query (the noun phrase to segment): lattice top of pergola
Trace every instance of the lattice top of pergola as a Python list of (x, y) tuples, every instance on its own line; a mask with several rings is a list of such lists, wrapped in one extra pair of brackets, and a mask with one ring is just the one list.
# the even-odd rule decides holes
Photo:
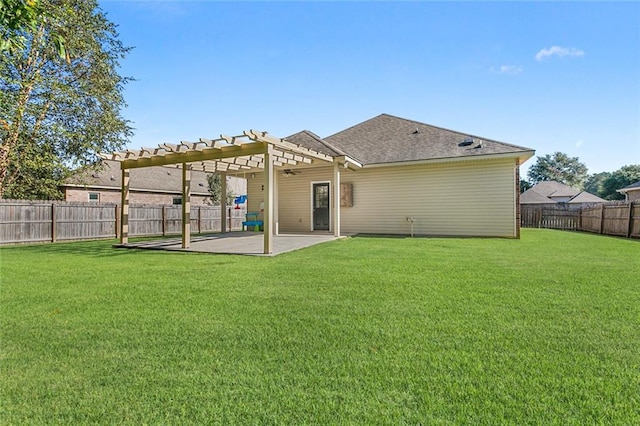
[(193, 170), (199, 170), (209, 172), (245, 172), (264, 168), (265, 154), (271, 154), (274, 166), (284, 166), (293, 167), (301, 165), (310, 165), (319, 161), (331, 164), (335, 159), (330, 156), (290, 142), (284, 139), (271, 136), (266, 132), (249, 130), (238, 136), (230, 136), (222, 135), (216, 139), (210, 139), (200, 138), (198, 142), (182, 142), (178, 144), (162, 143), (156, 148), (142, 148), (138, 150), (127, 150), (110, 154), (99, 154), (102, 158), (121, 162), (121, 169), (127, 169), (145, 167), (189, 164)]

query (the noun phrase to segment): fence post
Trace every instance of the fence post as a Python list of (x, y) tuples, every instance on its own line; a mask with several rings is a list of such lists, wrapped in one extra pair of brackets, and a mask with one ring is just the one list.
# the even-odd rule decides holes
[(120, 216), (120, 206), (117, 204), (116, 203), (115, 210), (115, 238), (118, 239), (119, 237), (119, 228), (120, 222), (119, 224)]
[(633, 203), (631, 200), (629, 203), (628, 220), (627, 229), (627, 233), (626, 237), (630, 239), (631, 235), (633, 227)]
[(602, 234), (603, 234), (604, 229), (605, 213), (605, 207), (603, 203), (601, 203), (600, 222), (600, 228), (599, 233)]
[(581, 206), (578, 211), (578, 230), (581, 231), (582, 231), (582, 221), (583, 209)]
[(542, 227), (542, 206), (538, 206), (540, 207), (536, 209), (536, 211), (537, 227), (540, 228)]
[(165, 210), (166, 206), (164, 205), (162, 205), (161, 214), (161, 218), (162, 222), (161, 226), (162, 230), (162, 236), (165, 236), (166, 232), (166, 214)]
[(201, 214), (202, 206), (197, 206), (198, 210), (197, 222), (198, 228), (198, 234), (200, 234), (202, 233), (201, 226)]
[(52, 203), (51, 208), (51, 219), (52, 223), (51, 224), (51, 240), (52, 242), (56, 242), (57, 227), (56, 224), (56, 210), (55, 203)]

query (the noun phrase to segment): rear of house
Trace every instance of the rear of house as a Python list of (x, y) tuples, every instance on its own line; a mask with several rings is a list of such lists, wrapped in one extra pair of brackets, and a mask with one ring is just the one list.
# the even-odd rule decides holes
[[(450, 236), (492, 236), (513, 238), (519, 236), (519, 165), (533, 155), (533, 150), (431, 126), (421, 123), (384, 114), (322, 140), (307, 130), (288, 137), (288, 141), (337, 157), (353, 158), (354, 166), (340, 167), (340, 201), (339, 217), (341, 234), (353, 233)], [(277, 170), (275, 193), (276, 205), (274, 222), (277, 232), (290, 233), (317, 231), (333, 232), (336, 221), (334, 205), (335, 166), (321, 166)], [(253, 173), (247, 177), (248, 211), (259, 211), (263, 202), (263, 173)]]

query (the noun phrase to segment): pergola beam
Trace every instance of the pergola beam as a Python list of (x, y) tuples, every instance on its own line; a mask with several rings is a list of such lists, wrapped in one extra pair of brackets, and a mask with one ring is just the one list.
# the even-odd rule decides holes
[(223, 160), (229, 158), (260, 154), (265, 154), (268, 143), (256, 142), (249, 144), (226, 146), (217, 149), (211, 147), (196, 151), (193, 150), (181, 152), (174, 152), (161, 156), (157, 157), (130, 159), (126, 159), (121, 162), (121, 168), (126, 169), (166, 165), (184, 163), (190, 163), (211, 160)]

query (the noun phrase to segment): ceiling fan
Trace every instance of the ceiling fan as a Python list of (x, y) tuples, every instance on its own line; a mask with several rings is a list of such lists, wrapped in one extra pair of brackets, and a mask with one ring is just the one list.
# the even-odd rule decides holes
[(291, 169), (284, 169), (283, 172), (283, 176), (287, 177), (290, 176), (295, 175), (301, 172), (295, 171)]

